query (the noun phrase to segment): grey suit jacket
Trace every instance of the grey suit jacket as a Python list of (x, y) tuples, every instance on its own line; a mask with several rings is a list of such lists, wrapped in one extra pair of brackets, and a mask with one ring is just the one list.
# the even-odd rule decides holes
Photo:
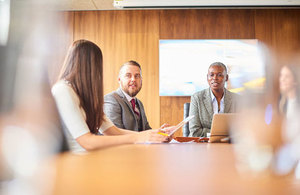
[[(127, 100), (120, 88), (119, 89), (115, 91), (104, 96), (104, 112), (109, 119), (118, 127), (124, 129), (139, 131), (138, 126), (138, 121), (136, 115), (135, 115), (130, 102)], [(139, 109), (142, 122), (142, 130), (152, 129), (151, 128), (147, 120), (142, 102), (141, 101), (137, 99), (137, 105)]]
[[(191, 96), (191, 99), (189, 115), (193, 115), (195, 116), (189, 123), (190, 137), (206, 137), (206, 134), (210, 132), (213, 114), (213, 108), (211, 98), (210, 89), (208, 88), (196, 93)], [(225, 88), (224, 95), (224, 113), (231, 113), (236, 112), (237, 106), (236, 104), (237, 94), (232, 93), (226, 89)]]

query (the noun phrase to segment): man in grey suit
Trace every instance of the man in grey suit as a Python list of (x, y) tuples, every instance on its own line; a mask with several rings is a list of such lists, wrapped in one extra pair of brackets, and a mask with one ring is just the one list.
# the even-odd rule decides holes
[(218, 113), (231, 113), (236, 111), (236, 102), (235, 100), (237, 95), (229, 91), (224, 87), (225, 83), (228, 79), (227, 68), (223, 63), (219, 62), (215, 62), (210, 65), (208, 69), (207, 80), (209, 87), (208, 89), (205, 89), (192, 95), (191, 99), (189, 115), (193, 115), (195, 116), (189, 123), (190, 137), (207, 137), (207, 133), (210, 133), (211, 126), (213, 114)]
[(130, 61), (122, 65), (119, 72), (119, 77), (118, 79), (120, 86), (117, 90), (104, 96), (104, 111), (107, 117), (119, 128), (137, 131), (141, 131), (151, 129), (146, 116), (142, 102), (135, 97), (141, 89), (142, 85), (142, 79), (141, 66), (135, 61)]

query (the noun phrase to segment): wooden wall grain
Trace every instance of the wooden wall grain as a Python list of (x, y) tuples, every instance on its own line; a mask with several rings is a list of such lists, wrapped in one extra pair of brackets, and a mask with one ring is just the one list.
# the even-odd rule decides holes
[[(159, 80), (158, 45), (159, 39), (251, 39), (256, 38), (263, 42), (274, 52), (276, 57), (285, 56), (290, 56), (296, 52), (300, 52), (300, 9), (192, 9), (184, 9), (180, 10), (130, 10), (98, 11), (85, 11), (67, 12), (74, 15), (74, 24), (73, 28), (74, 40), (81, 38), (88, 39), (95, 42), (101, 47), (104, 57), (104, 63), (105, 83), (104, 92), (107, 93), (113, 91), (118, 87), (117, 76), (120, 65), (125, 62), (132, 59), (138, 61), (142, 65), (143, 73), (143, 87), (138, 97), (143, 101), (150, 124), (155, 128), (166, 122), (173, 124), (177, 124), (183, 117), (183, 103), (190, 101), (190, 97), (159, 97)], [(273, 67), (275, 76), (278, 74), (278, 67)], [(178, 131), (177, 136), (182, 134)], [(280, 67), (280, 62), (276, 64)]]
[(158, 50), (159, 28), (159, 11), (93, 11), (75, 12), (74, 35), (74, 40), (83, 38), (93, 41), (101, 48), (104, 58), (104, 94), (114, 91), (119, 87), (118, 80), (118, 74), (120, 66), (128, 60), (134, 60), (140, 63), (142, 67), (143, 85), (138, 97), (143, 101), (150, 125), (154, 128), (158, 128), (160, 125), (160, 110), (159, 93), (158, 89), (159, 85), (158, 78)]

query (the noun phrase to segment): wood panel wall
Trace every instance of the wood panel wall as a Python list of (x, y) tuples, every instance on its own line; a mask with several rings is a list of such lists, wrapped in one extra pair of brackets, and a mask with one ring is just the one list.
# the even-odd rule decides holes
[[(166, 122), (173, 124), (177, 124), (183, 117), (183, 103), (190, 101), (190, 97), (159, 97), (159, 72), (158, 45), (159, 39), (258, 39), (265, 43), (270, 48), (277, 58), (286, 59), (293, 54), (300, 51), (300, 9), (193, 9), (185, 9), (181, 10), (125, 10), (103, 11), (85, 11), (67, 12), (74, 15), (73, 28), (73, 40), (83, 38), (88, 39), (98, 44), (103, 51), (104, 59), (104, 92), (107, 93), (115, 90), (118, 86), (117, 78), (119, 67), (125, 62), (132, 59), (137, 61), (142, 65), (143, 77), (143, 87), (138, 97), (143, 101), (150, 124), (154, 129)], [(272, 66), (274, 74), (278, 76), (278, 67)], [(181, 131), (175, 135), (181, 135)], [(277, 62), (277, 66), (281, 64)]]
[(160, 106), (158, 90), (159, 85), (158, 80), (158, 50), (159, 28), (159, 11), (93, 11), (75, 12), (74, 23), (74, 38), (75, 40), (84, 38), (95, 42), (102, 50), (104, 58), (104, 94), (114, 91), (119, 87), (118, 80), (118, 74), (120, 66), (129, 60), (134, 60), (140, 63), (142, 67), (143, 85), (141, 90), (138, 96), (144, 104), (150, 125), (154, 128), (158, 128), (160, 124)]

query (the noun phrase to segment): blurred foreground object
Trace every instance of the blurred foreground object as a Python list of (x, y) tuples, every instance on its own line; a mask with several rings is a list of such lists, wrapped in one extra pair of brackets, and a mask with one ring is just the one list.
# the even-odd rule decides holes
[[(277, 161), (276, 168), (277, 172), (281, 174), (285, 174), (292, 171), (296, 166), (300, 159), (300, 153), (299, 149), (300, 145), (300, 122), (299, 118), (300, 110), (300, 88), (299, 84), (300, 68), (300, 58), (296, 55), (294, 55), (298, 57), (292, 57), (289, 61), (285, 61), (280, 69), (279, 82), (280, 95), (279, 102), (279, 110), (283, 117), (282, 134), (284, 145), (279, 151), (277, 157)], [(296, 176), (299, 180), (300, 178), (296, 172)]]
[(249, 171), (255, 174), (258, 173), (264, 173), (270, 171), (272, 172), (272, 164), (275, 157), (276, 150), (280, 148), (282, 144), (281, 129), (281, 119), (274, 109), (274, 105), (271, 101), (268, 105), (268, 103), (264, 96), (266, 94), (247, 94), (247, 98), (251, 99), (251, 102), (245, 102), (245, 105), (251, 105), (251, 107), (245, 108), (241, 111), (240, 117), (236, 122), (233, 133), (234, 145), (235, 149), (237, 153), (237, 167), (240, 171), (245, 172)]
[[(249, 92), (244, 94), (240, 103), (242, 106), (240, 119), (234, 125), (233, 133), (235, 150), (237, 155), (237, 168), (243, 173), (251, 174), (257, 176), (270, 176), (274, 175), (281, 176), (292, 176), (293, 179), (296, 176), (295, 171), (296, 166), (300, 158), (300, 153), (298, 148), (300, 147), (300, 133), (299, 106), (297, 97), (298, 85), (296, 81), (296, 77), (300, 72), (295, 69), (292, 73), (282, 61), (274, 60), (269, 65), (266, 88), (263, 93), (257, 93)], [(279, 78), (276, 74), (280, 74)]]
[[(49, 10), (52, 4), (47, 1), (42, 2), (33, 0), (15, 1), (8, 2), (10, 12), (9, 17), (1, 18), (1, 20), (9, 20), (3, 23), (9, 23), (9, 33), (7, 37), (7, 42), (1, 42), (0, 49), (0, 59), (1, 63), (0, 80), (0, 188), (0, 194), (45, 194), (51, 186), (51, 178), (56, 171), (49, 171), (50, 175), (43, 175), (43, 180), (41, 180), (41, 163), (54, 154), (67, 149), (64, 145), (64, 141), (56, 108), (50, 92), (50, 88), (48, 79), (47, 68), (53, 64), (58, 56), (55, 43), (59, 43), (58, 32), (54, 32), (54, 25), (58, 25), (59, 18), (54, 11)], [(4, 2), (0, 2), (0, 11)]]
[(8, 34), (9, 30), (10, 16), (10, 0), (1, 0), (0, 3), (0, 19), (1, 17), (0, 24), (0, 47), (2, 44), (2, 46), (7, 44)]

